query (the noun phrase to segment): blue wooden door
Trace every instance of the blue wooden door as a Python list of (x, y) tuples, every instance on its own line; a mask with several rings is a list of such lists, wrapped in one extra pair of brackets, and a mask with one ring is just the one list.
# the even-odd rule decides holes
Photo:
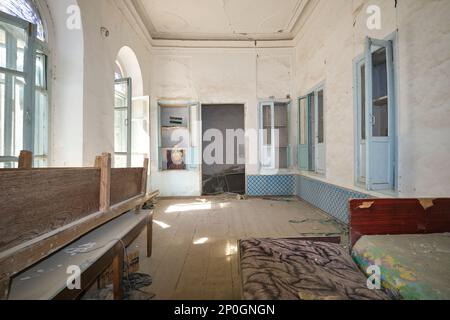
[(392, 41), (389, 41), (366, 38), (365, 49), (365, 60), (366, 64), (365, 81), (366, 103), (366, 180), (367, 190), (379, 190), (392, 189), (394, 186), (394, 171), (395, 151), (394, 147), (395, 139), (395, 118), (393, 51)]

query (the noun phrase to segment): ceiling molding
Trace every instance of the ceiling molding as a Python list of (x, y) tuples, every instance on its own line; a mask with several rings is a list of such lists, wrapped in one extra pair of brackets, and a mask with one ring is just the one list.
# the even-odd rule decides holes
[(310, 0), (300, 0), (294, 8), (294, 13), (284, 28), (285, 32), (267, 34), (261, 34), (257, 33), (253, 34), (238, 34), (230, 35), (229, 33), (225, 34), (197, 33), (184, 33), (160, 32), (156, 29), (149, 16), (146, 9), (140, 0), (128, 0), (127, 3), (134, 8), (133, 9), (134, 14), (141, 22), (145, 27), (153, 42), (157, 41), (158, 44), (162, 41), (193, 41), (199, 43), (199, 42), (208, 41), (212, 42), (217, 41), (221, 42), (226, 41), (279, 41), (287, 41), (294, 40), (296, 37), (299, 29), (297, 27)]
[(129, 24), (133, 27), (137, 26), (137, 27), (149, 45), (152, 46), (152, 40), (153, 40), (148, 28), (133, 4), (134, 0), (130, 1), (126, 0), (115, 0), (116, 4), (118, 8), (122, 11)]
[[(301, 0), (295, 9), (295, 13), (292, 18), (287, 24), (287, 28), (291, 31), (275, 38), (270, 36), (258, 35), (253, 35), (261, 40), (249, 39), (249, 35), (243, 35), (237, 38), (227, 35), (222, 39), (213, 39), (205, 36), (205, 39), (189, 39), (189, 36), (171, 39), (166, 38), (160, 39), (154, 37), (151, 31), (155, 32), (155, 28), (139, 0), (115, 0), (122, 7), (125, 15), (130, 24), (137, 25), (140, 30), (151, 47), (164, 48), (169, 48), (173, 47), (180, 48), (292, 48), (297, 44), (300, 31), (316, 7), (319, 0)], [(286, 34), (290, 35), (287, 38)]]

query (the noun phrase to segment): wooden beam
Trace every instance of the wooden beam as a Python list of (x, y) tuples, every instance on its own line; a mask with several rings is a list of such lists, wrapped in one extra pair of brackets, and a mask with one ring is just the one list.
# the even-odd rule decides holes
[(33, 156), (32, 152), (23, 150), (25, 151), (23, 151), (20, 152), (18, 168), (21, 169), (27, 170), (28, 169), (32, 169), (33, 157)]
[(101, 211), (90, 215), (84, 218), (22, 244), (0, 253), (0, 279), (8, 279), (46, 257), (59, 250), (73, 241), (100, 226), (116, 218), (126, 212), (135, 208), (140, 205), (153, 199), (159, 195), (158, 191), (145, 195), (141, 195), (128, 200), (113, 206), (106, 211)]
[(125, 248), (121, 248), (123, 249), (118, 251), (113, 260), (112, 267), (113, 289), (113, 294), (114, 300), (122, 300), (124, 295), (122, 282), (123, 283), (124, 261), (124, 252)]
[(147, 158), (145, 158), (144, 161), (142, 177), (141, 192), (142, 193), (144, 194), (147, 193), (147, 184), (149, 165), (149, 159)]
[(111, 201), (111, 154), (107, 153), (103, 153), (101, 160), (101, 165), (100, 188), (100, 211), (105, 212), (109, 210)]
[(97, 156), (95, 160), (94, 168), (99, 168), (100, 170), (102, 161), (102, 156)]
[(10, 278), (6, 276), (1, 278), (0, 279), (0, 300), (5, 300), (8, 298), (10, 286)]
[(152, 255), (152, 249), (153, 231), (153, 211), (151, 211), (148, 218), (147, 229), (147, 256), (149, 259)]

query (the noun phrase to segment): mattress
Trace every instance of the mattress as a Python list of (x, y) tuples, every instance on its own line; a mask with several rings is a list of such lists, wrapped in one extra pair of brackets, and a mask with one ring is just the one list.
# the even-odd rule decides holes
[(377, 290), (369, 290), (367, 286), (367, 278), (360, 270), (347, 251), (341, 245), (323, 242), (316, 242), (294, 239), (255, 239), (253, 240), (245, 240), (240, 242), (240, 261), (244, 300), (377, 300), (384, 300), (389, 298), (384, 292)]
[(450, 234), (446, 234), (412, 235), (380, 236), (364, 236), (358, 241), (353, 249), (352, 256), (363, 272), (371, 266), (380, 266), (382, 286), (397, 298), (408, 300), (450, 300)]

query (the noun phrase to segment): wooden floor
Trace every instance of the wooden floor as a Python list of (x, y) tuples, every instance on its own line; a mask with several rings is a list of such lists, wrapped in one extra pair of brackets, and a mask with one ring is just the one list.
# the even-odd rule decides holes
[(232, 197), (206, 198), (170, 200), (159, 200), (156, 206), (154, 221), (153, 256), (149, 259), (144, 256), (145, 240), (144, 234), (131, 246), (130, 250), (141, 249), (140, 272), (149, 273), (153, 278), (153, 284), (147, 291), (154, 293), (157, 300), (173, 299), (200, 300), (211, 300), (215, 299), (236, 300), (240, 299), (240, 282), (238, 272), (237, 249), (237, 240), (242, 239), (269, 237), (293, 237), (313, 235), (340, 235), (346, 233), (344, 227), (319, 210), (303, 202), (293, 199), (289, 201), (278, 201), (258, 199), (238, 200)]

